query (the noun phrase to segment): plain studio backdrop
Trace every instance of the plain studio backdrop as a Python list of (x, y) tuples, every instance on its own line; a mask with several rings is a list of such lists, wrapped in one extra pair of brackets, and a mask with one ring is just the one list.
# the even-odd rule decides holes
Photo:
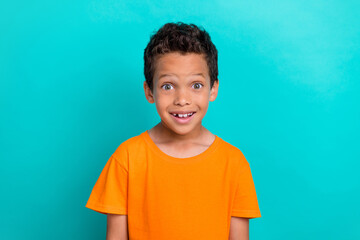
[(262, 218), (250, 220), (250, 239), (282, 240), (293, 239), (360, 239), (359, 177), (360, 161), (360, 1), (329, 1), (256, 1), (252, 0), (208, 1), (122, 1), (118, 0), (68, 1), (1, 1), (0, 6), (0, 202), (1, 209), (0, 239), (104, 239), (106, 230), (106, 216), (85, 208), (90, 192), (107, 160), (121, 142), (150, 128), (160, 121), (155, 108), (145, 100), (143, 89), (143, 51), (152, 33), (165, 23), (181, 21), (202, 26), (209, 32), (219, 52), (219, 95), (215, 102), (211, 103), (202, 124), (212, 132), (240, 149), (250, 164), (257, 192)]

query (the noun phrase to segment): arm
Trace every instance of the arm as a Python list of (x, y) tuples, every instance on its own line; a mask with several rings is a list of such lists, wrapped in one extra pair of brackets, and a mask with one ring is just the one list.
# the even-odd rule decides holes
[(128, 226), (127, 215), (111, 214), (107, 214), (107, 227), (106, 240), (128, 240)]
[(229, 236), (229, 240), (249, 240), (249, 219), (247, 218), (235, 217), (231, 217), (230, 231)]

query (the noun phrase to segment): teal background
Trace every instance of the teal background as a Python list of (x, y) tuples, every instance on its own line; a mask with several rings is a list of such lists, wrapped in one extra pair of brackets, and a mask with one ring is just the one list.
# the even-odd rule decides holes
[(121, 142), (154, 126), (159, 120), (155, 107), (146, 101), (143, 91), (143, 51), (152, 33), (168, 21), (182, 21), (203, 26), (210, 34), (219, 52), (219, 96), (211, 105), (203, 122), (210, 131), (241, 149), (250, 163), (263, 218), (250, 220), (250, 239), (360, 239), (359, 203), (360, 189), (359, 169), (360, 151), (360, 82), (360, 1), (330, 1), (192, 1), (188, 0), (176, 1), (48, 1), (33, 1), (1, 1), (0, 6), (0, 165), (1, 208), (0, 229), (1, 239), (105, 239), (106, 227), (106, 216), (85, 208), (90, 192), (107, 160)]

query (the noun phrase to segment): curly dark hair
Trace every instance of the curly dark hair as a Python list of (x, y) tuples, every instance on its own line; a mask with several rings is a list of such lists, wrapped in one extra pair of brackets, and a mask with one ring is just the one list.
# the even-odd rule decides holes
[(155, 62), (157, 57), (170, 52), (179, 52), (182, 54), (191, 53), (204, 54), (208, 66), (210, 79), (210, 89), (211, 89), (215, 81), (218, 81), (218, 55), (216, 47), (212, 42), (209, 34), (202, 28), (200, 28), (194, 24), (186, 24), (182, 22), (178, 22), (176, 23), (166, 23), (155, 33), (151, 36), (148, 44), (144, 51), (144, 73), (147, 85), (153, 92), (153, 79), (155, 71)]

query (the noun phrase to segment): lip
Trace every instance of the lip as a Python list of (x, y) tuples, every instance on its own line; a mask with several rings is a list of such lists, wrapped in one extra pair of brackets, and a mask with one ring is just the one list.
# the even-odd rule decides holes
[(177, 114), (181, 114), (192, 113), (196, 113), (196, 111), (192, 111), (191, 110), (187, 111), (173, 111), (169, 113), (171, 114), (175, 114), (173, 113)]
[[(190, 122), (196, 113), (197, 112), (193, 112), (192, 116), (185, 118), (180, 118), (173, 116), (170, 112), (171, 117), (178, 123), (182, 124), (186, 124), (186, 123)], [(177, 113), (181, 114), (188, 113), (190, 112), (171, 112), (173, 113)]]

